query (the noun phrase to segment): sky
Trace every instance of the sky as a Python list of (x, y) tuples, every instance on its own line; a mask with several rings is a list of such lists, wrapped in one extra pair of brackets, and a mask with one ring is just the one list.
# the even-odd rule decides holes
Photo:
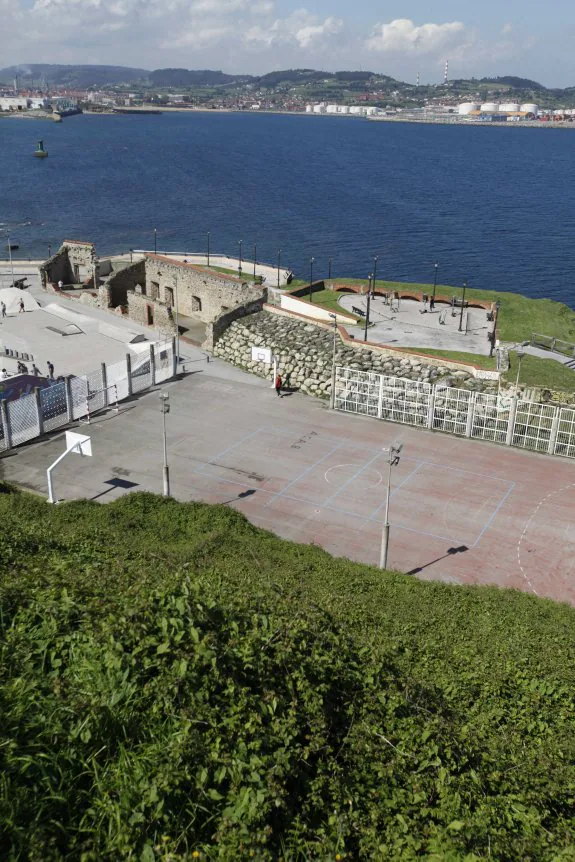
[(550, 0), (545, 4), (516, 0), (471, 2), (467, 0), (437, 0), (432, 4), (418, 0), (352, 0), (145, 0), (0, 0), (0, 66), (38, 62), (127, 65), (148, 69), (172, 67), (220, 69), (227, 72), (257, 74), (278, 69), (306, 67), (331, 71), (346, 69), (372, 70), (415, 83), (418, 73), (422, 83), (441, 82), (446, 59), (450, 78), (512, 74), (535, 79), (550, 87), (575, 86), (575, 65), (572, 48), (575, 37), (575, 5), (567, 0)]

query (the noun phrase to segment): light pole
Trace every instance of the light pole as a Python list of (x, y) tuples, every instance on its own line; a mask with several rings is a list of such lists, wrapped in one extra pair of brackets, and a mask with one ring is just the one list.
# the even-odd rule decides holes
[(242, 256), (243, 240), (239, 240), (239, 257), (238, 274), (241, 279), (242, 271)]
[(377, 270), (378, 256), (374, 256), (373, 278), (372, 289), (373, 295), (375, 294), (376, 284), (376, 276)]
[(278, 248), (278, 254), (277, 258), (278, 262), (277, 267), (277, 286), (279, 289), (280, 285), (280, 276), (281, 256), (282, 250)]
[(11, 236), (9, 231), (7, 232), (8, 242), (8, 247), (10, 267), (11, 271), (12, 283), (12, 288), (14, 285), (14, 273), (13, 264), (12, 251)]
[(496, 337), (496, 333), (498, 322), (499, 313), (500, 313), (501, 304), (498, 299), (495, 304), (495, 311), (493, 329), (491, 335), (490, 356), (492, 358), (495, 347)]
[(389, 517), (389, 510), (391, 486), (391, 471), (393, 466), (397, 466), (399, 462), (403, 444), (396, 441), (389, 448), (382, 450), (388, 454), (387, 464), (388, 462), (388, 477), (386, 494), (385, 517), (382, 532), (380, 558), (380, 569), (386, 569), (387, 564), (390, 528)]
[(521, 347), (516, 350), (517, 361), (518, 359), (518, 365), (516, 379), (515, 389), (517, 394), (518, 390), (519, 380), (520, 376), (521, 364), (523, 358), (525, 354), (525, 352)]
[(179, 361), (179, 329), (178, 286), (178, 278), (176, 274), (174, 277), (175, 292), (174, 301), (175, 316), (176, 332), (176, 368)]
[(371, 273), (368, 278), (367, 308), (365, 320), (364, 335), (364, 341), (367, 342), (367, 332), (369, 323), (370, 309), (371, 294), (372, 284), (372, 279), (373, 277)]
[(210, 233), (208, 230), (207, 235), (207, 265), (209, 269), (210, 263)]
[(439, 265), (437, 261), (434, 265), (434, 277), (433, 292), (432, 296), (435, 301), (437, 283), (438, 273), (438, 267)]
[(336, 372), (336, 352), (337, 330), (337, 315), (329, 312), (329, 316), (333, 321), (333, 342), (332, 365), (331, 390), (330, 403), (330, 409), (334, 410), (335, 404), (335, 394)]
[(253, 272), (254, 282), (256, 279), (256, 271), (257, 251), (257, 245), (258, 244), (254, 243), (254, 267)]
[(154, 228), (154, 253), (157, 253), (157, 230), (158, 229)]
[(48, 257), (51, 258), (52, 254), (51, 249), (51, 245), (52, 244), (48, 243)]
[(332, 259), (330, 256), (328, 263), (328, 280), (331, 281), (332, 275)]
[(168, 497), (170, 496), (170, 488), (169, 469), (167, 455), (166, 417), (166, 414), (170, 412), (169, 395), (168, 393), (160, 393), (160, 399), (162, 412), (163, 428), (163, 496)]
[(461, 307), (459, 327), (459, 332), (462, 332), (463, 318), (463, 313), (465, 305), (465, 297), (467, 286), (467, 280), (465, 280), (463, 287), (463, 294), (462, 298)]
[(315, 258), (311, 256), (310, 263), (310, 280), (309, 297), (309, 301), (313, 303), (313, 293), (312, 289), (313, 279), (313, 267), (315, 262)]

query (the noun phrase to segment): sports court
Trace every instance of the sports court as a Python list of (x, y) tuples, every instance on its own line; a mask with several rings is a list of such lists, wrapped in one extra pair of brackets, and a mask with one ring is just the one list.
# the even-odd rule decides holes
[[(388, 566), (421, 578), (512, 587), (575, 604), (575, 464), (568, 460), (378, 420), (330, 411), (325, 404), (298, 394), (278, 400), (267, 382), (244, 374), (218, 361), (161, 389), (170, 394), (171, 411), (167, 419), (168, 446), (172, 494), (182, 500), (199, 500), (233, 506), (256, 524), (294, 542), (315, 543), (335, 555), (375, 565), (379, 560), (388, 470), (386, 448), (397, 440), (404, 444), (398, 465), (392, 468), (390, 516), (391, 526)], [(93, 458), (68, 457), (55, 474), (56, 493), (63, 499), (86, 497), (105, 502), (133, 490), (162, 491), (162, 430), (158, 391), (125, 404), (118, 415), (104, 415), (82, 430), (92, 436)], [(5, 478), (46, 493), (45, 469), (63, 449), (62, 434), (18, 449), (1, 461)]]

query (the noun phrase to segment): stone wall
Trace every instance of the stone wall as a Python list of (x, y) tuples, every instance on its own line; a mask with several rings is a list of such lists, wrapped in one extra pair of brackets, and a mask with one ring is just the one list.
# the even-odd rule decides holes
[(57, 284), (60, 280), (66, 285), (81, 283), (92, 277), (96, 260), (94, 244), (69, 240), (65, 240), (56, 254), (51, 257), (39, 267), (42, 286), (46, 289), (49, 284)]
[(144, 286), (146, 275), (144, 261), (139, 261), (112, 273), (105, 283), (108, 293), (108, 303), (106, 307), (116, 308), (118, 306), (124, 306), (128, 305), (128, 291), (134, 291), (137, 285)]
[(62, 247), (51, 257), (44, 262), (39, 268), (41, 282), (43, 289), (49, 289), (49, 285), (57, 285), (60, 280), (66, 285), (71, 284), (73, 277), (73, 272), (71, 267), (66, 249)]
[(133, 291), (128, 291), (127, 296), (128, 314), (129, 318), (144, 326), (152, 326), (161, 331), (162, 334), (171, 337), (176, 333), (176, 327), (173, 318), (171, 308), (159, 301), (152, 301), (144, 295), (136, 293)]
[(206, 350), (213, 352), (216, 344), (219, 339), (225, 332), (233, 321), (255, 313), (261, 312), (264, 303), (264, 299), (262, 296), (260, 299), (247, 303), (221, 315), (206, 327), (206, 337), (202, 347)]
[[(274, 370), (251, 359), (251, 346), (268, 346), (279, 358), (278, 367), (286, 386), (317, 396), (327, 398), (331, 390), (333, 331), (310, 323), (265, 310), (232, 323), (215, 345), (214, 354), (259, 376), (271, 378)], [(425, 364), (415, 356), (398, 352), (393, 355), (384, 355), (374, 350), (348, 346), (338, 338), (336, 345), (336, 364), (353, 368), (433, 383), (440, 380), (444, 384), (479, 391), (492, 391), (494, 383), (475, 379), (471, 373), (460, 369), (456, 370), (433, 363)]]
[(210, 271), (194, 265), (175, 261), (165, 256), (150, 254), (145, 258), (145, 292), (150, 299), (159, 301), (170, 307), (176, 302), (176, 291), (179, 314), (197, 318), (207, 323), (211, 323), (226, 312), (241, 305), (266, 298), (265, 288), (248, 284), (235, 277)]

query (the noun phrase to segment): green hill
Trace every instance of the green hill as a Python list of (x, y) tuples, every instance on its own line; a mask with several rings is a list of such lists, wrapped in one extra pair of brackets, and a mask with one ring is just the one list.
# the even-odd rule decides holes
[(429, 583), (332, 558), (318, 548), (294, 545), (255, 528), (233, 510), (136, 494), (105, 506), (84, 501), (50, 508), (42, 499), (5, 491), (0, 497), (2, 549), (0, 556), (0, 841), (5, 859), (78, 860), (284, 859), (574, 860), (575, 726), (575, 610), (515, 592)]

